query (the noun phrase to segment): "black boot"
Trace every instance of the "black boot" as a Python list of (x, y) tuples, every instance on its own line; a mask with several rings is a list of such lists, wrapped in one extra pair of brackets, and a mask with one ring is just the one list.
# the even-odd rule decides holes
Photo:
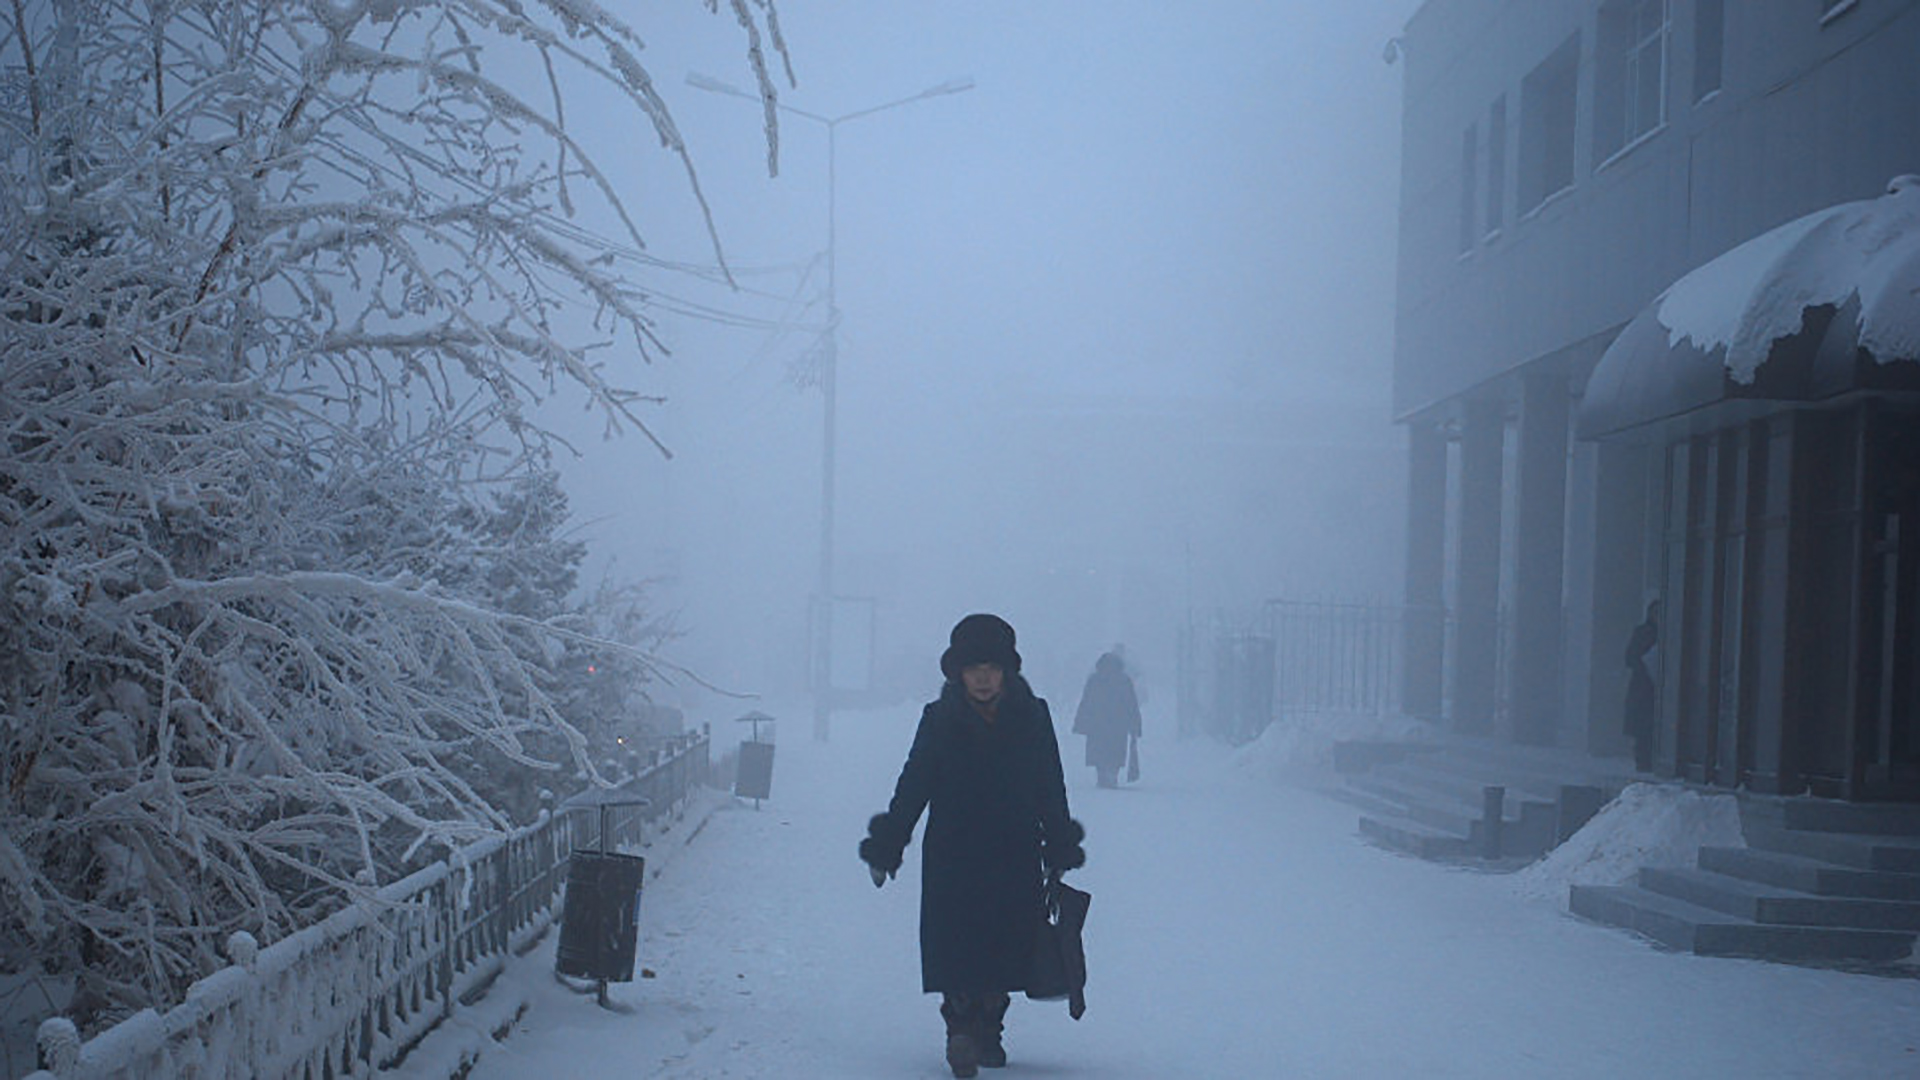
[(970, 1078), (975, 1076), (981, 1061), (977, 1039), (981, 1014), (979, 998), (970, 995), (949, 993), (943, 996), (941, 1013), (946, 1022), (946, 1060), (955, 1078)]
[(1007, 1063), (1007, 1056), (1002, 1043), (1005, 1016), (1010, 1004), (1010, 998), (1005, 992), (984, 996), (979, 1012), (978, 1065), (989, 1068), (1003, 1068)]

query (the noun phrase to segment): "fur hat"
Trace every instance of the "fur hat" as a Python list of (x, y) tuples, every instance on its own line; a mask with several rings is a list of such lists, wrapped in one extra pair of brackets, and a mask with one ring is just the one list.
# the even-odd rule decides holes
[(1021, 659), (1015, 648), (1015, 631), (1005, 620), (991, 614), (975, 613), (967, 616), (954, 626), (950, 634), (950, 645), (940, 658), (941, 671), (948, 680), (958, 680), (963, 669), (968, 666), (981, 663), (997, 664), (1007, 675), (1019, 674)]

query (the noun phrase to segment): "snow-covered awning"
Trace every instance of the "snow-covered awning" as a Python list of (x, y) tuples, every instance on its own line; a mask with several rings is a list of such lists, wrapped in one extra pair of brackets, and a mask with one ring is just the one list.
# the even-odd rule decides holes
[(1856, 389), (1920, 389), (1920, 273), (1920, 176), (1898, 176), (1880, 198), (1840, 204), (1784, 224), (1737, 247), (1683, 276), (1630, 322), (1601, 358), (1590, 379), (1575, 422), (1581, 438), (1600, 438), (1728, 400), (1813, 401)]

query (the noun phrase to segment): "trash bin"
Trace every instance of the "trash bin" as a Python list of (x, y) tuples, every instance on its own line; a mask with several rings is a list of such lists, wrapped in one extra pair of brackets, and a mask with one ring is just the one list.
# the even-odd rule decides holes
[(575, 849), (570, 855), (560, 937), (556, 949), (556, 971), (564, 975), (608, 981), (631, 982), (636, 954), (638, 911), (646, 861), (640, 856)]
[[(750, 739), (740, 743), (737, 750), (734, 794), (738, 797), (753, 799), (757, 809), (761, 799), (769, 798), (773, 765), (774, 749), (771, 730), (776, 718), (754, 710), (734, 722), (752, 724)], [(768, 725), (769, 730), (763, 740), (761, 729), (763, 723)]]
[(769, 798), (773, 763), (774, 746), (770, 743), (748, 741), (741, 743), (738, 748), (735, 794), (740, 797), (758, 800)]

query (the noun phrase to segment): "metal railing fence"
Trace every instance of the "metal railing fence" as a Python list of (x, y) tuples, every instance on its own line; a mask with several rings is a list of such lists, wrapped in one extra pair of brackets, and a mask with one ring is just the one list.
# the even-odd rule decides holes
[[(599, 846), (599, 815), (543, 811), (538, 821), (508, 835), (481, 841), (257, 952), (244, 934), (234, 936), (233, 964), (192, 984), (182, 1001), (163, 1012), (147, 1009), (81, 1043), (42, 1026), (43, 1066), (27, 1080), (139, 1080), (160, 1076), (210, 1080), (324, 1080), (369, 1075), (401, 1058), (463, 999), (472, 1000), (503, 970), (510, 955), (527, 950), (553, 922), (571, 850)], [(650, 798), (651, 806), (615, 812), (609, 817), (613, 845), (640, 841), (647, 823), (679, 807), (705, 775), (711, 737), (704, 729), (670, 737), (651, 753), (651, 763), (622, 788)]]
[(1297, 714), (1386, 716), (1400, 711), (1405, 613), (1404, 606), (1372, 603), (1269, 600), (1263, 612), (1266, 635), (1275, 643), (1273, 707), (1276, 717)]
[[(1276, 720), (1312, 716), (1388, 717), (1402, 712), (1408, 608), (1398, 603), (1271, 599), (1257, 609), (1192, 616), (1180, 633), (1180, 725), (1183, 736), (1203, 731), (1238, 746), (1257, 738)], [(1434, 632), (1451, 634), (1451, 620), (1442, 612)]]

